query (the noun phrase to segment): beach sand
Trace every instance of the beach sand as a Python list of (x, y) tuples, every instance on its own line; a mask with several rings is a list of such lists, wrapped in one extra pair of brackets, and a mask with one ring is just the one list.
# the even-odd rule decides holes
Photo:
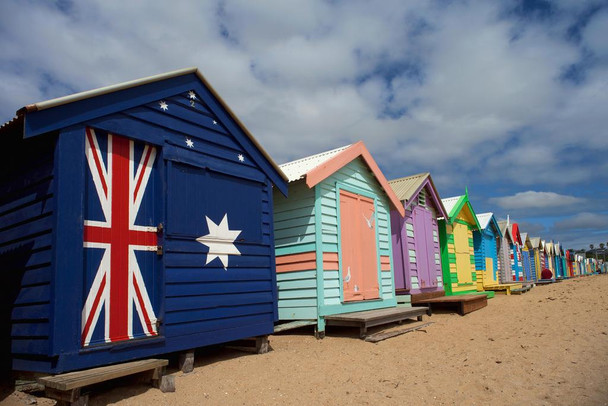
[[(537, 287), (522, 295), (499, 295), (489, 300), (487, 307), (463, 317), (453, 313), (439, 313), (423, 319), (434, 323), (430, 326), (374, 344), (360, 340), (356, 329), (328, 328), (326, 339), (316, 340), (311, 329), (305, 328), (270, 337), (271, 353), (256, 355), (220, 347), (197, 352), (194, 372), (186, 374), (177, 371), (175, 361), (167, 371), (175, 376), (176, 393), (166, 393), (129, 379), (114, 381), (109, 385), (93, 388), (89, 405), (311, 405), (382, 405), (386, 404), (435, 405), (603, 405), (608, 404), (608, 275), (595, 275)], [(1, 397), (0, 404), (22, 405), (35, 399), (39, 405), (53, 405), (53, 401), (21, 393)]]

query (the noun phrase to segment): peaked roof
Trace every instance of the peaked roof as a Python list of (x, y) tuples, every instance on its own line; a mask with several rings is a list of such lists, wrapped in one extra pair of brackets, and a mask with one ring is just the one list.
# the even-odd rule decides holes
[[(189, 75), (195, 75), (204, 85), (245, 135), (259, 151), (281, 178), (286, 182), (287, 178), (275, 162), (244, 125), (196, 67), (191, 67), (130, 81), (99, 88), (28, 105), (17, 111), (17, 117), (4, 124), (0, 128), (11, 127), (18, 125), (22, 126), (25, 138), (38, 135), (64, 127), (75, 124), (66, 120), (50, 123), (45, 121), (44, 125), (29, 119), (28, 114), (42, 111), (122, 91), (131, 91), (136, 104), (142, 99), (149, 95), (143, 91), (136, 95), (133, 89), (139, 87)], [(94, 118), (99, 114), (96, 109), (87, 105), (88, 111), (74, 119), (80, 122)], [(124, 103), (113, 107), (118, 111), (125, 108)], [(49, 116), (44, 114), (45, 120)]]
[(486, 229), (489, 225), (493, 216), (493, 212), (489, 212), (487, 213), (477, 214), (477, 219), (480, 225), (481, 229)]
[(447, 217), (447, 212), (439, 196), (436, 188), (429, 172), (423, 173), (391, 180), (388, 182), (398, 198), (404, 203), (404, 207), (407, 208), (418, 194), (426, 185), (430, 185), (431, 194), (435, 204), (439, 211), (438, 216)]
[(513, 242), (513, 238), (511, 232), (508, 227), (508, 222), (505, 220), (503, 220), (498, 222), (499, 228), (502, 235), (502, 236), (507, 238), (512, 242)]
[(404, 208), (375, 161), (362, 141), (339, 148), (303, 158), (280, 165), (281, 171), (282, 169), (287, 176), (289, 183), (301, 179), (305, 179), (307, 185), (310, 189), (337, 171), (359, 157), (364, 161), (388, 197), (391, 204), (399, 213), (402, 217), (406, 214)]
[(455, 206), (456, 206), (460, 199), (464, 197), (464, 195), (460, 196), (456, 196), (442, 199), (442, 203), (444, 206), (448, 215), (449, 216), (452, 212)]
[(524, 245), (529, 246), (527, 247), (532, 248), (533, 247), (530, 239), (528, 236), (528, 233), (520, 233), (523, 244)]
[(448, 223), (452, 223), (460, 212), (465, 208), (469, 211), (474, 223), (478, 230), (481, 228), (476, 215), (470, 203), (468, 193), (468, 189), (464, 195), (446, 198), (441, 200), (448, 214)]
[(542, 248), (541, 241), (540, 237), (531, 237), (530, 239), (531, 243), (534, 248)]
[(513, 240), (517, 242), (521, 245), (523, 245), (523, 243), (518, 224), (516, 223), (512, 223), (509, 225), (509, 229), (511, 233)]
[(280, 167), (286, 176), (289, 182), (297, 181), (304, 178), (309, 171), (331, 159), (341, 152), (352, 146), (350, 145), (345, 146), (328, 151), (323, 152), (286, 163), (280, 165)]

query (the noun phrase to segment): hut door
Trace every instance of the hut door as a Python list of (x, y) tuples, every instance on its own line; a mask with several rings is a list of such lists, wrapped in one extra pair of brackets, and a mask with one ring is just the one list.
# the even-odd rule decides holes
[(355, 301), (369, 299), (375, 299), (379, 297), (378, 271), (378, 261), (376, 247), (376, 219), (373, 200), (350, 192), (340, 191), (340, 223), (342, 262), (342, 277), (344, 301)]
[(81, 346), (121, 341), (157, 335), (157, 314), (159, 306), (159, 275), (161, 267), (160, 259), (157, 255), (157, 226), (160, 222), (162, 199), (157, 192), (161, 190), (156, 147), (119, 136), (87, 128), (85, 154), (88, 168), (86, 175), (84, 219), (84, 299), (81, 323)]
[(484, 285), (492, 285), (496, 283), (494, 272), (493, 259), (491, 258), (486, 257), (485, 259), (485, 263), (486, 267), (485, 271), (483, 274), (483, 279)]
[(433, 282), (432, 277), (434, 273), (435, 267), (434, 244), (432, 230), (432, 216), (430, 212), (418, 206), (413, 209), (414, 233), (416, 240), (416, 257), (419, 282), (421, 288), (433, 287)]
[(453, 228), (455, 250), (458, 279), (460, 283), (472, 283), (472, 273), (470, 249), (468, 242), (469, 239), (468, 234), (468, 229), (467, 225), (461, 223), (455, 222)]

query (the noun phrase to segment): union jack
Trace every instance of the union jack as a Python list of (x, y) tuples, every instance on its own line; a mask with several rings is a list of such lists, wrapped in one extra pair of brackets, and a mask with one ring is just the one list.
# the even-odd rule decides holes
[(156, 148), (145, 144), (139, 163), (135, 162), (135, 148), (134, 141), (108, 133), (105, 165), (98, 137), (93, 129), (87, 127), (85, 153), (97, 195), (105, 221), (84, 220), (84, 248), (95, 248), (104, 250), (91, 287), (82, 310), (81, 341), (83, 346), (89, 345), (103, 307), (105, 316), (103, 330), (105, 342), (114, 342), (133, 338), (133, 307), (136, 311), (143, 331), (148, 336), (157, 335), (156, 318), (136, 256), (134, 251), (157, 251), (157, 227), (136, 225), (135, 223), (156, 157)]

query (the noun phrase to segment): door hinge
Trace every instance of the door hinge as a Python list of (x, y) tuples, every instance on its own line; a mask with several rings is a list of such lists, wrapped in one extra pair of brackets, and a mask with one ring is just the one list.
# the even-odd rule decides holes
[(157, 250), (156, 251), (157, 255), (163, 255), (164, 251), (163, 253), (163, 246), (157, 246)]

